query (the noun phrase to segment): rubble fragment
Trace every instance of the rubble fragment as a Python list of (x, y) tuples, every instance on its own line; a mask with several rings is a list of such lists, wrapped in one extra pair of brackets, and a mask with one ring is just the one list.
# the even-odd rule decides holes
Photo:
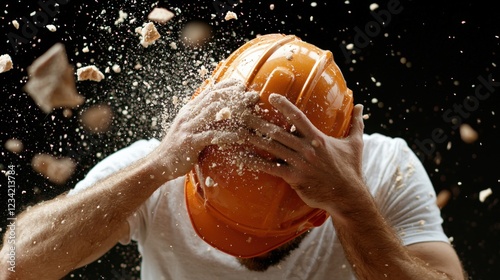
[(170, 11), (169, 10), (164, 8), (160, 8), (156, 7), (149, 13), (148, 18), (149, 20), (162, 24), (164, 24), (171, 20), (175, 15), (175, 14)]
[(466, 124), (462, 124), (459, 129), (461, 138), (465, 143), (470, 144), (474, 142), (478, 139), (478, 134), (470, 125)]
[(94, 65), (89, 65), (91, 66), (87, 66), (79, 68), (77, 70), (78, 81), (89, 80), (99, 82), (105, 77), (103, 73)]
[(118, 19), (115, 20), (114, 24), (117, 25), (118, 25), (124, 22), (125, 19), (127, 19), (128, 15), (127, 13), (122, 11), (122, 10), (119, 11), (119, 15)]
[(13, 25), (15, 29), (19, 29), (20, 26), (18, 21), (16, 20), (12, 20), (12, 25)]
[(7, 140), (4, 145), (5, 149), (13, 153), (18, 154), (23, 151), (24, 147), (22, 141), (18, 140), (20, 139), (10, 138), (12, 139)]
[(13, 67), (12, 59), (11, 59), (10, 55), (6, 54), (0, 56), (0, 73), (6, 72), (12, 69)]
[(143, 27), (139, 27), (134, 30), (141, 35), (140, 38), (140, 42), (142, 46), (146, 48), (150, 46), (148, 45), (154, 44), (156, 40), (160, 38), (161, 36), (158, 32), (155, 26), (152, 22), (147, 22)]
[(95, 105), (87, 109), (81, 114), (80, 119), (85, 129), (93, 133), (101, 133), (106, 132), (109, 128), (112, 122), (113, 114), (112, 110), (109, 105), (102, 104), (98, 105)]
[(451, 191), (447, 189), (443, 189), (437, 194), (436, 199), (436, 203), (438, 207), (438, 208), (442, 209), (449, 201), (452, 195)]
[(206, 23), (202, 21), (191, 21), (184, 26), (181, 31), (181, 36), (182, 42), (185, 46), (190, 47), (200, 47), (207, 43), (210, 39), (212, 35), (212, 28)]
[(114, 64), (112, 67), (113, 72), (118, 73), (122, 72), (121, 71), (121, 67), (117, 64)]
[(216, 119), (214, 120), (218, 121), (231, 119), (232, 115), (231, 110), (229, 107), (223, 107), (216, 115)]
[(58, 184), (64, 184), (71, 176), (75, 172), (76, 163), (70, 158), (57, 158), (49, 154), (36, 154), (32, 159), (31, 165), (34, 170), (45, 177), (53, 183)]
[(231, 12), (233, 11), (228, 11), (226, 14), (224, 19), (227, 21), (230, 20), (234, 19), (235, 20), (239, 19), (238, 18), (236, 14), (237, 13)]
[(487, 198), (488, 197), (493, 193), (491, 188), (486, 188), (488, 189), (485, 189), (479, 192), (479, 198), (480, 202), (485, 202)]
[(55, 25), (49, 24), (50, 25), (46, 25), (46, 27), (49, 31), (53, 32), (57, 31), (57, 29)]
[(84, 103), (84, 97), (78, 94), (75, 83), (73, 67), (69, 64), (63, 43), (56, 43), (47, 51), (33, 62), (27, 69), (29, 79), (24, 88), (24, 89), (33, 99), (36, 103), (45, 113), (49, 113), (55, 108), (63, 107), (64, 108), (73, 108)]

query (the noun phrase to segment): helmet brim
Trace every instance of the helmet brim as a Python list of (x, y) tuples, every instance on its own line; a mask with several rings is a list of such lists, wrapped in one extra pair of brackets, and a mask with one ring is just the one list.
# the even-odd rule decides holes
[(284, 244), (298, 236), (310, 228), (304, 228), (302, 231), (279, 235), (261, 236), (242, 230), (235, 229), (233, 225), (229, 225), (215, 218), (217, 215), (211, 214), (212, 209), (206, 204), (197, 192), (197, 187), (192, 184), (195, 180), (188, 180), (186, 177), (185, 184), (185, 198), (187, 208), (192, 225), (196, 233), (205, 241), (215, 248), (230, 255), (242, 258), (250, 258), (259, 256), (276, 248)]

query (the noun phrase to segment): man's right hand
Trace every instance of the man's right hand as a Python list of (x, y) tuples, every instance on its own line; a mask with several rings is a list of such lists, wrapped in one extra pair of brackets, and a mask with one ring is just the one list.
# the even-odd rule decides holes
[(244, 92), (245, 88), (242, 83), (234, 80), (226, 80), (202, 92), (181, 109), (160, 145), (148, 155), (98, 181), (91, 186), (73, 195), (63, 195), (57, 198), (34, 206), (18, 215), (16, 225), (16, 273), (11, 273), (6, 269), (8, 245), (0, 249), (0, 279), (59, 279), (74, 269), (92, 262), (104, 254), (120, 240), (128, 236), (129, 228), (127, 220), (151, 195), (154, 191), (168, 180), (186, 174), (198, 160), (198, 155), (205, 146), (213, 144), (229, 144), (241, 140), (248, 134), (245, 128), (241, 129), (242, 133), (236, 133), (242, 126), (239, 120), (241, 115), (252, 110), (252, 105), (256, 103), (259, 97), (257, 93)]
[[(239, 130), (239, 119), (245, 114), (250, 112), (259, 99), (258, 92), (246, 92), (245, 85), (241, 81), (234, 79), (226, 79), (204, 90), (188, 102), (179, 112), (171, 124), (159, 147), (151, 154), (161, 170), (166, 170), (170, 173), (165, 174), (169, 180), (185, 174), (190, 171), (196, 162), (201, 151), (207, 146), (215, 144), (221, 145), (235, 143), (244, 140), (247, 134)], [(231, 125), (219, 125), (221, 121)]]

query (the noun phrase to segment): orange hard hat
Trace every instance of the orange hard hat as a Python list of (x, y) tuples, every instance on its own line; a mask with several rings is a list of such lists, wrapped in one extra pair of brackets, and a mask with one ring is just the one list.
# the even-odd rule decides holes
[[(283, 179), (260, 172), (247, 169), (238, 162), (238, 158), (247, 153), (249, 146), (236, 145), (229, 147), (220, 147), (214, 145), (206, 147), (201, 153), (198, 162), (185, 180), (185, 193), (187, 208), (194, 229), (201, 238), (214, 247), (233, 256), (248, 258), (261, 255), (287, 242), (313, 227), (323, 224), (329, 216), (326, 211), (310, 207), (303, 202), (297, 194)], [(284, 95), (306, 114), (312, 123), (325, 134), (338, 138), (346, 136), (349, 130), (353, 101), (352, 91), (347, 87), (341, 71), (335, 63), (331, 52), (323, 50), (292, 35), (268, 34), (249, 41), (236, 50), (225, 60), (220, 62), (209, 79), (202, 83), (195, 95), (211, 83), (234, 77), (244, 82), (248, 91), (259, 91), (260, 97), (258, 113), (271, 122), (289, 128), (289, 124), (274, 111), (268, 101), (269, 94), (276, 93)], [(255, 153), (262, 156), (266, 154), (254, 148)]]

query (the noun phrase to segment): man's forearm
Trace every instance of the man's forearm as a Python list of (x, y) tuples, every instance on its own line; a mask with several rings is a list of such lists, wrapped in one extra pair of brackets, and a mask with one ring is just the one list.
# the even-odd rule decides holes
[(393, 229), (385, 220), (379, 212), (370, 194), (368, 192), (358, 197), (354, 206), (349, 211), (332, 213), (332, 220), (339, 239), (344, 249), (347, 258), (359, 279), (413, 279), (417, 280), (422, 279), (450, 279), (450, 277), (444, 273), (433, 269), (425, 265), (423, 261), (411, 255), (406, 247), (402, 245), (399, 238)]
[[(118, 236), (119, 229), (124, 227), (127, 217), (133, 213), (164, 181), (147, 159), (143, 159), (99, 182), (78, 194), (70, 196), (62, 196), (50, 201), (39, 204), (19, 215), (16, 228), (16, 270), (15, 274), (3, 268), (1, 273), (7, 273), (8, 279), (55, 279), (60, 278), (96, 254), (101, 255), (113, 247), (121, 236)], [(6, 245), (2, 250), (2, 260), (6, 255)], [(8, 262), (3, 261), (0, 266), (4, 266)]]

